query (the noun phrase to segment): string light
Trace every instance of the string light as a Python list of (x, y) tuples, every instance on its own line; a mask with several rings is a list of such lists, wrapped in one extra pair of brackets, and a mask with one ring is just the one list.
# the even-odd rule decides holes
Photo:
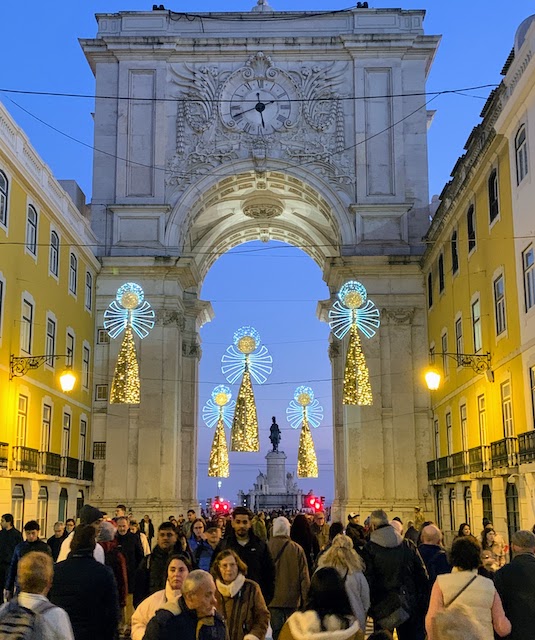
[(368, 406), (373, 404), (373, 399), (368, 368), (361, 345), (359, 330), (368, 338), (373, 337), (380, 324), (379, 311), (373, 302), (367, 298), (367, 292), (364, 286), (358, 281), (349, 281), (343, 285), (338, 294), (338, 299), (329, 312), (330, 326), (335, 336), (341, 341), (349, 331), (349, 342), (346, 357), (343, 386), (343, 404), (352, 405)]
[(128, 326), (125, 331), (125, 335), (119, 352), (110, 394), (110, 403), (117, 404), (140, 404), (140, 383), (138, 363), (132, 328)]
[(299, 424), (302, 423), (298, 449), (297, 464), (297, 476), (300, 478), (314, 478), (318, 477), (318, 466), (314, 443), (308, 422), (316, 429), (323, 418), (323, 409), (319, 404), (318, 400), (314, 398), (314, 392), (310, 387), (304, 386), (298, 386), (294, 393), (294, 398), (290, 403), (286, 411), (288, 421), (293, 428), (298, 428)]
[(217, 427), (215, 432), (209, 457), (208, 472), (208, 477), (228, 478), (230, 473), (228, 447), (224, 427), (230, 427), (230, 418), (231, 410), (235, 403), (230, 401), (232, 395), (230, 389), (224, 385), (218, 385), (212, 392), (211, 397), (207, 402), (203, 408), (203, 419), (206, 425), (211, 428), (217, 423)]

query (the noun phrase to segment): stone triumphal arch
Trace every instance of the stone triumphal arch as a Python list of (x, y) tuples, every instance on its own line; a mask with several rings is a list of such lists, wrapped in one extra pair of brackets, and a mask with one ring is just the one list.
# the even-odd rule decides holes
[[(132, 279), (142, 285), (156, 312), (156, 327), (138, 346), (142, 380), (141, 404), (125, 406), (94, 401), (94, 441), (100, 443), (101, 460), (96, 460), (93, 499), (107, 508), (124, 499), (138, 512), (150, 512), (156, 517), (196, 504), (197, 381), (201, 350), (199, 328), (213, 317), (211, 305), (197, 296), (204, 277), (218, 254), (252, 239), (280, 240), (302, 248), (320, 265), (332, 299), (318, 302), (319, 317), (324, 320), (338, 288), (350, 277), (362, 281), (382, 313), (379, 335), (364, 346), (374, 385), (373, 407), (344, 406), (341, 401), (345, 344), (332, 341), (327, 347), (332, 363), (336, 511), (368, 509), (379, 505), (408, 516), (424, 502), (430, 442), (427, 396), (419, 384), (418, 371), (426, 360), (425, 301), (419, 263), (428, 217), (427, 150), (426, 131), (428, 115), (422, 93), (439, 38), (423, 35), (423, 11), (357, 9), (334, 12), (275, 12), (262, 0), (248, 13), (182, 14), (164, 10), (98, 15), (98, 37), (80, 41), (96, 77), (95, 144), (92, 225), (100, 240), (101, 271), (97, 294), (98, 321), (120, 285)], [(119, 344), (102, 341), (95, 352), (95, 384), (111, 381)]]

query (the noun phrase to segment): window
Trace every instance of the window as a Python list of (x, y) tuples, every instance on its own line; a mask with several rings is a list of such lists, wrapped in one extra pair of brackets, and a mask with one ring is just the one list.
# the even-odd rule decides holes
[(33, 319), (33, 304), (26, 299), (23, 299), (22, 304), (21, 331), (21, 350), (29, 354), (30, 354), (32, 349)]
[(477, 397), (478, 415), (478, 422), (480, 438), (480, 443), (482, 446), (487, 445), (487, 431), (486, 410), (486, 406), (485, 395), (483, 394)]
[(432, 272), (430, 271), (427, 278), (427, 286), (428, 304), (428, 308), (431, 308), (433, 304), (433, 285)]
[(465, 403), (460, 405), (459, 411), (461, 431), (462, 447), (462, 451), (468, 451), (468, 439), (467, 416), (467, 408)]
[(87, 389), (89, 388), (90, 366), (90, 350), (87, 346), (83, 347), (82, 372), (82, 384), (83, 388)]
[(11, 509), (14, 520), (14, 527), (20, 531), (22, 530), (24, 523), (24, 515), (25, 493), (24, 488), (21, 484), (17, 484), (13, 486), (12, 495), (12, 509)]
[(66, 365), (73, 368), (74, 362), (75, 338), (73, 333), (68, 330), (66, 337), (66, 354), (67, 356), (66, 361)]
[(81, 510), (84, 505), (84, 494), (82, 490), (78, 490), (77, 494), (76, 507), (76, 519), (79, 519)]
[(35, 256), (37, 253), (37, 230), (38, 218), (36, 210), (33, 206), (29, 205), (27, 213), (26, 236), (26, 248), (29, 252)]
[(451, 239), (451, 248), (452, 270), (453, 274), (457, 273), (459, 268), (458, 249), (458, 237), (456, 229), (452, 234)]
[(68, 493), (66, 488), (62, 488), (60, 492), (59, 499), (58, 520), (64, 522), (66, 521), (68, 517), (67, 513), (68, 505)]
[(488, 189), (489, 211), (489, 220), (491, 224), (498, 216), (499, 214), (499, 204), (498, 183), (497, 170), (493, 169), (488, 179)]
[(47, 520), (48, 498), (48, 491), (46, 487), (40, 487), (37, 500), (37, 516), (36, 520), (40, 526), (40, 533), (43, 538), (46, 538)]
[(441, 337), (442, 359), (442, 366), (445, 378), (449, 373), (449, 363), (447, 354), (448, 350), (448, 343), (447, 332), (444, 332)]
[(434, 425), (434, 438), (435, 454), (435, 458), (439, 459), (440, 455), (440, 439), (439, 420), (435, 418)]
[(535, 305), (535, 277), (534, 254), (533, 245), (530, 245), (522, 254), (524, 280), (525, 310), (527, 311)]
[(508, 536), (510, 545), (511, 541), (512, 535), (521, 528), (520, 519), (519, 507), (518, 492), (516, 484), (512, 484), (508, 483), (506, 491), (506, 502), (507, 522)]
[(442, 530), (443, 514), (443, 496), (440, 487), (435, 487), (435, 509), (437, 517), (437, 526)]
[(47, 404), (43, 404), (42, 422), (41, 445), (41, 451), (46, 452), (50, 452), (51, 433), (52, 411), (52, 407)]
[(6, 175), (0, 170), (0, 223), (3, 227), (7, 227), (8, 221), (8, 181)]
[(502, 418), (504, 434), (504, 437), (511, 437), (514, 435), (513, 426), (512, 400), (511, 393), (511, 384), (509, 380), (501, 384), (500, 388), (502, 411)]
[(489, 484), (484, 484), (482, 488), (482, 500), (483, 514), (483, 518), (488, 518), (489, 522), (493, 522), (492, 494)]
[(450, 529), (452, 532), (456, 530), (455, 505), (455, 490), (450, 488), (449, 495), (450, 518)]
[(105, 460), (106, 456), (106, 441), (98, 441), (93, 443), (93, 460)]
[(517, 186), (524, 178), (528, 172), (528, 157), (527, 144), (526, 129), (523, 124), (518, 131), (515, 140), (516, 175), (517, 179)]
[(108, 385), (106, 384), (98, 384), (95, 388), (95, 400), (98, 401), (107, 401), (108, 397)]
[(86, 458), (86, 449), (87, 427), (87, 421), (81, 418), (80, 423), (80, 430), (79, 453), (79, 460), (84, 461)]
[(59, 236), (55, 231), (51, 231), (50, 241), (49, 264), (49, 269), (50, 273), (57, 277), (59, 273)]
[(62, 443), (62, 451), (61, 455), (64, 457), (68, 457), (70, 452), (71, 421), (71, 415), (65, 412), (63, 415)]
[(460, 367), (461, 363), (462, 359), (460, 355), (464, 353), (463, 342), (462, 323), (462, 319), (460, 316), (455, 322), (455, 332), (456, 346), (457, 362)]
[(110, 342), (110, 338), (108, 332), (104, 329), (98, 329), (97, 336), (97, 343), (100, 344), (109, 344)]
[(472, 496), (470, 487), (465, 487), (464, 492), (464, 501), (465, 517), (465, 521), (469, 524), (473, 521), (472, 515)]
[[(56, 349), (56, 322), (51, 318), (47, 316), (46, 341), (46, 350), (45, 352), (47, 356), (54, 356)], [(55, 361), (54, 357), (50, 357), (46, 362), (47, 366), (54, 367)]]
[(453, 438), (452, 419), (451, 412), (447, 412), (445, 418), (446, 416), (446, 423), (447, 445), (448, 449), (447, 454), (450, 455), (453, 453)]
[(441, 294), (444, 290), (445, 285), (444, 262), (444, 257), (441, 253), (438, 259), (438, 275), (439, 287), (439, 291)]
[(467, 225), (468, 245), (468, 249), (469, 253), (476, 248), (476, 239), (475, 216), (475, 212), (474, 207), (472, 204), (467, 211)]
[(20, 393), (18, 399), (17, 423), (17, 427), (16, 446), (26, 446), (27, 427), (28, 419), (28, 397)]
[(86, 309), (91, 310), (92, 308), (93, 283), (93, 277), (90, 272), (86, 272), (85, 285), (85, 305)]
[(480, 300), (478, 299), (472, 303), (471, 311), (472, 309), (472, 322), (473, 336), (474, 352), (477, 353), (481, 350), (482, 346), (482, 336), (481, 321)]
[(77, 258), (72, 252), (70, 255), (69, 278), (69, 291), (76, 295), (77, 291)]
[(535, 365), (530, 367), (530, 384), (531, 392), (532, 410), (533, 424), (535, 427)]
[(493, 284), (494, 292), (495, 313), (496, 331), (496, 335), (499, 335), (506, 330), (506, 314), (505, 305), (504, 282), (503, 274), (495, 279)]

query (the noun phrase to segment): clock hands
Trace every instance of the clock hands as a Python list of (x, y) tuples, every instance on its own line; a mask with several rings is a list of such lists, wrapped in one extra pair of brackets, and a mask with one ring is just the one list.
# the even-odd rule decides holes
[(265, 125), (263, 116), (263, 112), (265, 108), (266, 105), (261, 102), (260, 101), (260, 95), (259, 93), (255, 94), (257, 95), (258, 102), (255, 106), (255, 109), (259, 112), (261, 119), (262, 127), (265, 128)]
[(263, 121), (263, 117), (262, 113), (268, 105), (275, 103), (277, 101), (274, 99), (264, 103), (259, 100), (259, 93), (257, 93), (257, 97), (259, 101), (253, 106), (250, 108), (237, 113), (230, 115), (233, 119), (240, 116), (255, 110), (261, 114)]

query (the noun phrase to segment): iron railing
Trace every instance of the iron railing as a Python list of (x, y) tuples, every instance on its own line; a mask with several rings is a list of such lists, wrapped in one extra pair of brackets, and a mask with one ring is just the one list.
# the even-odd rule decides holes
[(8, 469), (8, 453), (9, 445), (8, 443), (0, 442), (0, 469)]
[(14, 471), (33, 472), (38, 472), (39, 462), (39, 452), (38, 450), (23, 446), (14, 446), (13, 451)]
[(481, 472), (490, 470), (491, 448), (489, 445), (480, 445), (480, 446), (472, 448), (468, 450), (468, 462), (469, 472)]
[(437, 459), (437, 475), (439, 479), (444, 478), (451, 476), (451, 463), (450, 456), (445, 456)]
[(48, 475), (61, 476), (61, 455), (47, 451), (42, 451), (40, 454), (41, 459), (40, 468), (40, 472), (44, 474)]
[(463, 451), (455, 453), (451, 455), (451, 467), (452, 475), (460, 475), (464, 474), (468, 472), (467, 456), (467, 452)]
[(532, 430), (518, 435), (518, 443), (519, 461), (521, 464), (530, 462), (535, 460), (535, 430)]
[(81, 460), (79, 466), (79, 479), (93, 482), (94, 470), (94, 464), (89, 461)]
[(78, 479), (79, 464), (79, 460), (75, 458), (65, 456), (61, 458), (61, 476), (76, 479)]
[(491, 452), (492, 468), (509, 467), (516, 466), (518, 458), (518, 441), (516, 437), (507, 437), (491, 443)]

